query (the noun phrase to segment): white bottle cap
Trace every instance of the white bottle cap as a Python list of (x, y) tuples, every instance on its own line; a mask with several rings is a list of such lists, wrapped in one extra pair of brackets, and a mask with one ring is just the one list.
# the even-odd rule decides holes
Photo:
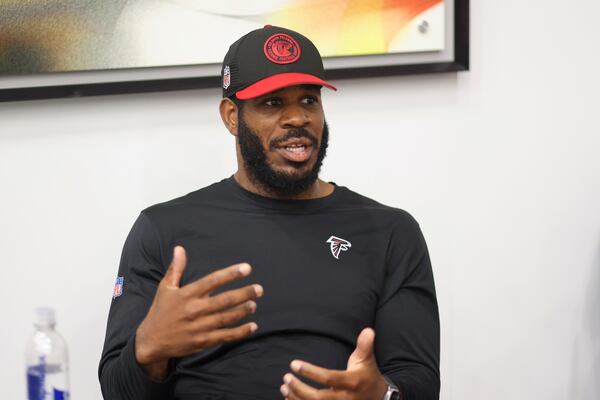
[(35, 324), (42, 326), (51, 326), (55, 325), (56, 321), (55, 314), (55, 309), (48, 307), (39, 307), (35, 309)]

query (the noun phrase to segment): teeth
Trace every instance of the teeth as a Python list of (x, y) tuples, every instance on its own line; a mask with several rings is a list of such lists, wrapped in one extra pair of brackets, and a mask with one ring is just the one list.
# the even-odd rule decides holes
[(302, 145), (298, 145), (300, 146), (289, 146), (285, 147), (286, 150), (292, 152), (302, 152), (305, 150), (306, 146)]

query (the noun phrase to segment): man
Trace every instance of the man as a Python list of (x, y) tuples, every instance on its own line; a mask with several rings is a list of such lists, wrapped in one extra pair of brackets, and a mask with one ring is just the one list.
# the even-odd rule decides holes
[[(219, 110), (226, 128), (236, 137), (238, 169), (234, 176), (174, 200), (147, 208), (140, 214), (125, 243), (109, 317), (105, 345), (98, 373), (105, 399), (224, 399), (355, 399), (366, 400), (439, 398), (439, 321), (433, 278), (426, 246), (417, 222), (406, 212), (377, 203), (335, 183), (319, 180), (318, 174), (327, 149), (329, 135), (321, 101), (320, 87), (335, 88), (325, 80), (321, 58), (315, 46), (304, 36), (283, 28), (267, 26), (244, 35), (230, 47), (222, 65), (223, 95)], [(245, 278), (252, 272), (252, 282)]]

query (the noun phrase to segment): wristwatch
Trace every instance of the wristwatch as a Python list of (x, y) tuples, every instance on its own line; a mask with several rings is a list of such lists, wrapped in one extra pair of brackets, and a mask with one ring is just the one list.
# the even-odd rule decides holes
[(401, 400), (402, 398), (401, 394), (398, 387), (390, 380), (385, 376), (384, 377), (385, 382), (388, 386), (388, 388), (383, 400)]

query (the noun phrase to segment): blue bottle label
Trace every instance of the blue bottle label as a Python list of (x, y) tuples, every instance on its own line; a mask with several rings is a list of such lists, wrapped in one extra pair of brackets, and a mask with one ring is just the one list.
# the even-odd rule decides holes
[[(62, 382), (52, 382), (54, 379), (47, 379), (46, 367), (45, 363), (40, 365), (32, 366), (28, 367), (27, 372), (28, 396), (28, 400), (69, 400), (69, 395), (68, 390), (57, 389), (54, 385), (58, 383), (60, 387)], [(56, 374), (50, 373), (50, 377)]]
[(39, 365), (35, 366), (28, 367), (27, 372), (28, 394), (28, 400), (45, 400), (45, 378), (44, 380), (45, 370), (44, 365)]

